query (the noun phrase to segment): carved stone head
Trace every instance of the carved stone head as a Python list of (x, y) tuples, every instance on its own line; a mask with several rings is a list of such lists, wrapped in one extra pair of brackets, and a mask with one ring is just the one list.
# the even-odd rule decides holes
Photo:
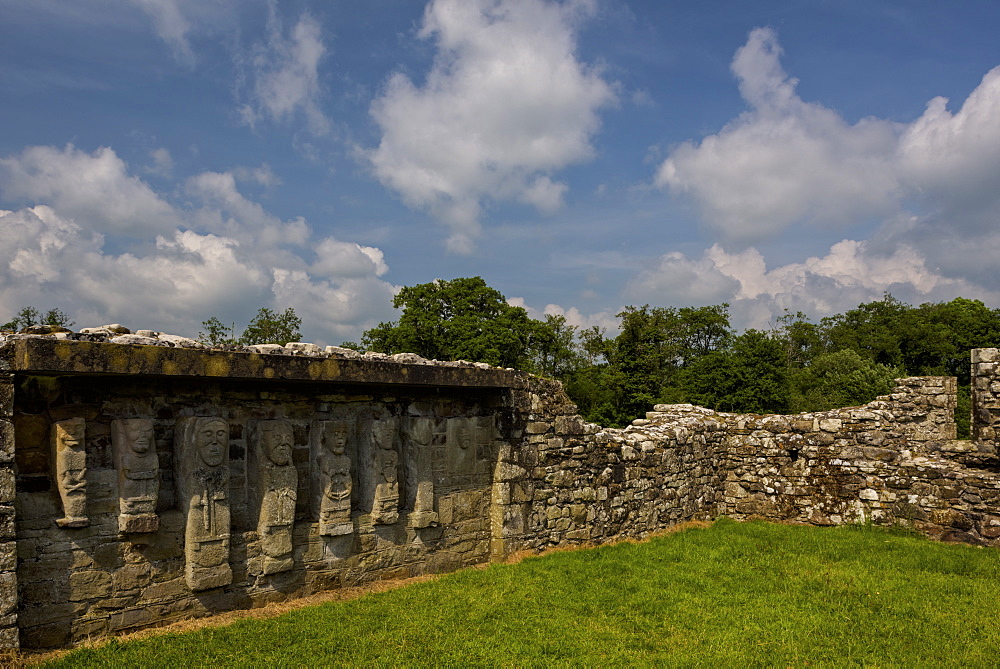
[(328, 427), (324, 430), (323, 438), (324, 446), (335, 455), (339, 456), (344, 454), (347, 442), (348, 432), (348, 427), (346, 422), (339, 421), (330, 423)]
[(146, 454), (154, 444), (154, 432), (152, 420), (144, 418), (134, 418), (132, 419), (123, 419), (116, 422), (120, 431), (120, 437), (123, 437), (125, 442), (130, 450), (136, 454), (141, 456)]
[(412, 440), (416, 443), (422, 446), (429, 445), (433, 438), (434, 426), (433, 418), (414, 418), (411, 419), (408, 432)]
[(459, 447), (464, 450), (469, 448), (472, 444), (472, 433), (471, 426), (468, 420), (463, 420), (459, 425), (457, 430), (458, 442)]
[(286, 466), (291, 462), (293, 441), (292, 426), (284, 421), (268, 421), (262, 433), (262, 444), (269, 461), (278, 466)]
[(75, 450), (82, 450), (83, 446), (85, 429), (85, 420), (82, 418), (73, 418), (54, 423), (55, 437), (56, 446), (58, 450), (66, 449)]
[(227, 422), (221, 419), (205, 419), (197, 422), (194, 438), (197, 451), (201, 459), (207, 466), (214, 467), (219, 466), (224, 462), (228, 446), (229, 428)]
[(387, 450), (391, 449), (393, 445), (393, 440), (396, 425), (394, 419), (382, 419), (374, 422), (372, 426), (372, 438), (379, 448)]

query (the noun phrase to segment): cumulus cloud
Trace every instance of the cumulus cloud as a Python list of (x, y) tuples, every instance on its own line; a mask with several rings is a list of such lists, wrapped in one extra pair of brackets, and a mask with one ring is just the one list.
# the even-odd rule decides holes
[(865, 119), (851, 126), (834, 111), (802, 100), (795, 91), (797, 81), (786, 74), (778, 61), (781, 53), (774, 31), (761, 27), (751, 32), (748, 42), (737, 53), (731, 65), (742, 95), (751, 108), (717, 133), (697, 143), (687, 142), (676, 148), (658, 169), (655, 184), (691, 198), (698, 206), (706, 223), (727, 240), (746, 243), (771, 237), (794, 223), (847, 225), (860, 220), (893, 212), (901, 189), (892, 163), (900, 129), (894, 124), (876, 119)]
[(125, 164), (111, 148), (103, 147), (89, 154), (70, 145), (63, 149), (47, 146), (28, 147), (19, 154), (0, 159), (0, 197), (9, 202), (24, 203), (48, 203), (62, 215), (72, 219), (85, 220), (96, 231), (131, 236), (142, 236), (154, 232), (168, 230), (180, 223), (173, 208), (139, 178), (129, 174)]
[[(781, 53), (774, 31), (759, 27), (736, 53), (731, 67), (749, 109), (713, 135), (680, 145), (659, 166), (654, 183), (692, 200), (722, 244), (746, 249), (732, 254), (716, 244), (697, 259), (676, 252), (665, 255), (628, 285), (631, 299), (666, 301), (734, 302), (734, 312), (757, 326), (785, 308), (818, 315), (839, 311), (889, 292), (911, 301), (946, 300), (958, 296), (997, 299), (995, 262), (1000, 246), (1000, 116), (1000, 67), (991, 70), (955, 113), (948, 110), (948, 99), (934, 97), (919, 118), (907, 124), (869, 118), (852, 125), (834, 111), (802, 100), (796, 92), (797, 81), (786, 74), (779, 60)], [(865, 241), (843, 240), (825, 255), (767, 270), (762, 254), (750, 245), (801, 225), (847, 225), (873, 221), (882, 222), (874, 237)]]
[(244, 122), (252, 126), (262, 118), (284, 122), (300, 113), (305, 116), (309, 129), (316, 135), (327, 134), (331, 124), (320, 108), (321, 87), (319, 77), (319, 65), (326, 52), (319, 24), (309, 14), (303, 14), (286, 34), (275, 5), (271, 3), (268, 24), (268, 38), (266, 43), (258, 45), (253, 49), (248, 61), (250, 82), (247, 103), (239, 109)]
[(584, 329), (596, 326), (602, 329), (613, 332), (618, 329), (617, 311), (601, 311), (589, 314), (585, 314), (576, 307), (566, 308), (558, 304), (551, 303), (540, 309), (527, 304), (524, 298), (520, 297), (507, 298), (508, 305), (524, 308), (530, 318), (541, 321), (548, 315), (565, 317), (567, 324), (573, 326)]
[[(69, 148), (34, 147), (17, 156), (0, 159), (0, 166), (16, 178), (5, 178), (5, 197), (34, 200), (16, 211), (0, 210), (0, 225), (5, 243), (0, 246), (0, 313), (12, 314), (25, 305), (63, 308), (82, 326), (113, 322), (196, 335), (199, 322), (213, 315), (244, 323), (259, 306), (292, 307), (305, 319), (305, 334), (315, 341), (337, 343), (344, 338), (353, 338), (388, 315), (396, 287), (380, 278), (388, 271), (381, 250), (327, 237), (316, 240), (304, 219), (281, 220), (239, 192), (233, 172), (206, 172), (188, 179), (184, 191), (191, 201), (183, 208), (171, 204), (134, 175), (110, 148), (88, 154)], [(123, 236), (122, 229), (144, 202), (161, 207), (162, 220), (173, 225), (136, 227)], [(83, 199), (81, 184), (98, 184), (112, 197)], [(34, 165), (41, 154), (48, 169), (40, 176), (21, 164)]]
[(597, 69), (579, 61), (576, 54), (576, 30), (580, 21), (593, 12), (593, 3), (582, 1), (559, 3), (542, 0), (433, 0), (426, 9), (419, 37), (436, 40), (437, 54), (424, 83), (419, 86), (403, 73), (393, 74), (370, 110), (382, 133), (380, 145), (366, 154), (380, 182), (399, 193), (408, 206), (429, 211), (449, 228), (448, 248), (457, 253), (470, 252), (479, 233), (482, 209), (487, 199), (522, 201), (549, 213), (561, 205), (567, 185), (553, 180), (551, 174), (565, 166), (587, 160), (593, 153), (592, 138), (600, 126), (599, 109), (616, 101), (614, 90)]
[(958, 296), (996, 301), (1000, 294), (965, 280), (944, 276), (929, 266), (926, 257), (913, 247), (901, 245), (885, 253), (868, 241), (842, 240), (831, 247), (826, 255), (768, 269), (765, 259), (757, 249), (750, 248), (738, 253), (730, 253), (714, 244), (700, 258), (692, 259), (680, 253), (669, 253), (660, 258), (656, 265), (640, 273), (626, 288), (626, 296), (634, 301), (661, 304), (707, 304), (729, 302), (736, 322), (742, 327), (764, 328), (786, 309), (821, 317), (852, 308), (863, 302), (879, 299), (885, 291), (915, 303), (948, 300)]

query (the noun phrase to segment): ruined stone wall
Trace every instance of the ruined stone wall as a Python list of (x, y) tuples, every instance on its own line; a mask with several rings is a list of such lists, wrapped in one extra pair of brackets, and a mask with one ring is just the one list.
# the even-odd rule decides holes
[(508, 551), (644, 536), (682, 521), (726, 515), (738, 519), (756, 518), (823, 525), (864, 522), (907, 525), (935, 538), (995, 546), (1000, 540), (1000, 481), (994, 448), (988, 444), (955, 440), (956, 381), (950, 377), (900, 378), (892, 393), (864, 406), (788, 416), (727, 414), (689, 405), (660, 405), (622, 431), (584, 423), (554, 388), (534, 383), (532, 409), (521, 448), (502, 451), (495, 486), (495, 531)]
[(987, 545), (1000, 543), (1000, 495), (994, 414), (1000, 419), (1000, 350), (982, 350), (973, 355), (974, 440), (954, 440), (955, 379), (938, 377), (900, 379), (892, 393), (864, 406), (790, 416), (732, 415), (689, 405), (660, 405), (625, 429), (606, 429), (582, 420), (558, 383), (467, 363), (432, 364), (414, 356), (354, 359), (349, 352), (320, 354), (302, 344), (250, 352), (201, 351), (131, 344), (17, 341), (0, 352), (0, 487), (0, 646), (55, 647), (93, 636), (264, 603), (371, 580), (449, 571), (530, 550), (640, 538), (684, 521), (726, 516), (821, 524), (865, 522), (908, 525), (934, 537)]
[(501, 540), (506, 553), (571, 544), (601, 543), (626, 538), (638, 538), (686, 520), (715, 518), (722, 503), (718, 464), (721, 455), (711, 422), (680, 419), (669, 424), (646, 420), (636, 421), (641, 425), (623, 430), (607, 429), (582, 421), (557, 384), (534, 380), (530, 390), (530, 412), (519, 447), (501, 450), (494, 487), (494, 535)]
[(18, 648), (18, 631), (17, 622), (18, 599), (16, 570), (17, 564), (17, 552), (14, 505), (16, 493), (14, 463), (15, 438), (13, 425), (14, 405), (14, 387), (12, 375), (0, 366), (0, 648)]
[[(12, 419), (0, 422), (5, 446), (16, 442), (17, 496), (10, 466), (0, 468), (0, 494), (6, 495), (0, 513), (17, 506), (17, 588), (14, 582), (13, 524), (0, 547), (8, 550), (0, 577), (8, 634), (27, 648), (62, 646), (82, 639), (220, 611), (249, 607), (367, 581), (449, 571), (489, 560), (493, 462), (511, 422), (509, 391), (501, 387), (464, 387), (316, 382), (176, 376), (108, 376), (21, 373), (0, 387), (0, 405)], [(197, 441), (199, 432), (222, 432), (219, 449)], [(392, 364), (396, 376), (422, 372)], [(74, 476), (85, 484), (78, 490), (67, 484)], [(292, 374), (277, 363), (275, 376)], [(74, 463), (73, 447), (84, 456)]]

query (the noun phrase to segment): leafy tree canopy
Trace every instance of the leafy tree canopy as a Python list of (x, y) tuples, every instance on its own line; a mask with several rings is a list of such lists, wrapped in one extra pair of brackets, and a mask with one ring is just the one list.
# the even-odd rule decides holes
[(4, 324), (0, 325), (0, 330), (20, 330), (30, 326), (39, 324), (59, 326), (68, 328), (75, 324), (64, 312), (57, 308), (51, 309), (43, 314), (34, 307), (28, 306), (20, 309), (13, 319)]
[(403, 288), (394, 298), (393, 307), (404, 309), (398, 321), (382, 323), (362, 334), (362, 343), (368, 350), (391, 354), (409, 351), (430, 359), (478, 361), (501, 367), (510, 367), (551, 374), (568, 367), (571, 356), (565, 349), (572, 342), (574, 330), (562, 317), (550, 317), (544, 323), (531, 319), (522, 307), (511, 306), (500, 292), (488, 286), (481, 277), (436, 281)]
[(199, 333), (199, 340), (213, 346), (229, 345), (284, 344), (301, 339), (300, 329), (302, 321), (296, 314), (293, 308), (289, 307), (279, 313), (263, 306), (256, 313), (241, 336), (235, 337), (235, 323), (228, 326), (215, 316), (201, 323), (205, 331)]

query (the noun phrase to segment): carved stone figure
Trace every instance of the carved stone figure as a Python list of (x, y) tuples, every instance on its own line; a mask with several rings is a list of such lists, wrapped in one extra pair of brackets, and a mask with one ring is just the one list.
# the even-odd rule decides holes
[(337, 536), (351, 534), (354, 530), (351, 515), (351, 501), (353, 489), (353, 483), (351, 471), (351, 458), (346, 452), (348, 441), (348, 423), (341, 421), (318, 421), (313, 426), (314, 438), (318, 440), (318, 459), (319, 469), (318, 478), (320, 491), (319, 500), (319, 534), (325, 536)]
[(256, 422), (254, 433), (256, 443), (253, 451), (256, 468), (255, 492), (258, 496), (258, 532), (262, 554), (261, 573), (270, 574), (289, 570), (293, 568), (292, 537), (297, 496), (297, 471), (292, 462), (293, 432), (291, 424), (283, 420), (268, 420)]
[(64, 517), (55, 521), (58, 526), (65, 528), (77, 528), (89, 526), (90, 522), (87, 513), (87, 484), (86, 479), (87, 469), (85, 445), (85, 420), (81, 418), (73, 418), (53, 423), (51, 438), (56, 481), (63, 507)]
[(229, 472), (228, 463), (229, 425), (226, 420), (216, 417), (185, 417), (178, 420), (175, 430), (175, 454), (178, 470), (177, 480), (182, 508), (186, 515), (185, 546), (186, 569), (185, 575), (188, 586), (195, 591), (223, 586), (232, 582), (232, 571), (229, 564), (230, 542)]
[(112, 420), (112, 442), (115, 465), (118, 472), (119, 494), (119, 530), (123, 532), (156, 532), (159, 526), (159, 517), (155, 514), (159, 490), (159, 462), (155, 447), (153, 420), (146, 418)]
[(472, 419), (464, 417), (448, 419), (447, 447), (448, 471), (453, 475), (466, 475), (473, 474), (475, 470), (476, 454), (476, 427)]
[(375, 469), (374, 474), (375, 489), (372, 510), (372, 523), (387, 525), (396, 523), (399, 518), (398, 456), (394, 444), (397, 427), (396, 419), (390, 418), (373, 421), (371, 436), (374, 448)]
[(412, 453), (416, 478), (416, 488), (413, 509), (409, 517), (409, 525), (416, 528), (423, 528), (428, 527), (438, 522), (438, 515), (434, 510), (434, 493), (431, 445), (434, 433), (434, 419), (421, 417), (410, 419), (407, 433), (413, 448)]

